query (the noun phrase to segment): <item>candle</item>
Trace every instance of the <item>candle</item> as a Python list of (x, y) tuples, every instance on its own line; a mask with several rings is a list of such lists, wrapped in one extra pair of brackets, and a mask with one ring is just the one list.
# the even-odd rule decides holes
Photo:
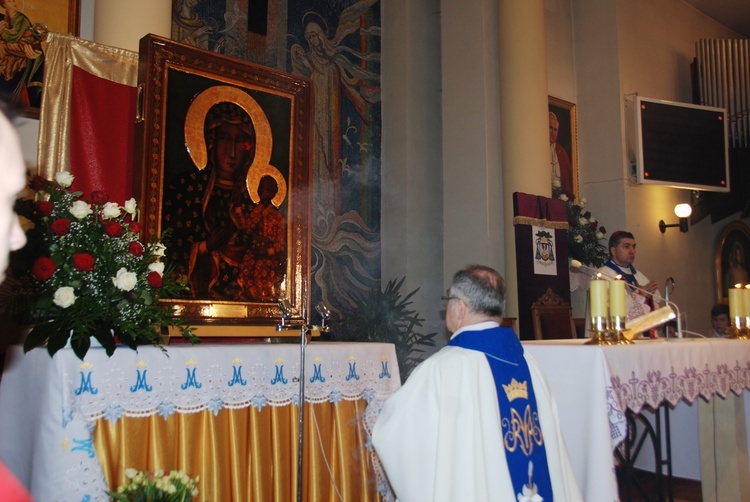
[(743, 289), (742, 294), (741, 293), (743, 307), (742, 308), (742, 315), (746, 317), (750, 315), (750, 285), (746, 285)]
[(625, 305), (625, 281), (620, 279), (609, 282), (609, 312), (611, 317), (625, 317), (626, 308)]
[(728, 293), (730, 316), (731, 318), (740, 317), (744, 316), (744, 308), (742, 297), (743, 288), (735, 288), (737, 287), (728, 289)]
[(589, 289), (590, 295), (590, 314), (592, 318), (601, 317), (607, 317), (607, 281), (597, 278), (590, 281), (590, 285)]

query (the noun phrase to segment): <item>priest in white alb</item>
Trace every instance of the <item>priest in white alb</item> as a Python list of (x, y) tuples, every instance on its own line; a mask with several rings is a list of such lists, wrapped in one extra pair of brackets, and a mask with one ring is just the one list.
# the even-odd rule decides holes
[(422, 363), (403, 386), (386, 401), (373, 431), (373, 443), (396, 497), (402, 502), (427, 501), (583, 501), (559, 426), (556, 405), (540, 369), (531, 356), (526, 353), (512, 329), (500, 327), (505, 299), (504, 281), (496, 271), (488, 267), (473, 265), (456, 273), (446, 298), (446, 326), (453, 334), (448, 345)]

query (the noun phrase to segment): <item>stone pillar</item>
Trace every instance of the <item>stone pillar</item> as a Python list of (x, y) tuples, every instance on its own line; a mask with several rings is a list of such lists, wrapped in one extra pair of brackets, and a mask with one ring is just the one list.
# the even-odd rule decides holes
[(508, 317), (518, 317), (518, 304), (515, 241), (513, 221), (513, 192), (521, 192), (546, 196), (551, 196), (551, 176), (549, 167), (548, 98), (545, 15), (544, 0), (498, 0), (499, 21), (500, 117), (504, 205), (503, 212), (506, 287), (508, 291), (507, 312)]
[(138, 52), (139, 46), (139, 40), (145, 35), (150, 33), (168, 38), (171, 36), (171, 0), (96, 0), (94, 16), (94, 42)]

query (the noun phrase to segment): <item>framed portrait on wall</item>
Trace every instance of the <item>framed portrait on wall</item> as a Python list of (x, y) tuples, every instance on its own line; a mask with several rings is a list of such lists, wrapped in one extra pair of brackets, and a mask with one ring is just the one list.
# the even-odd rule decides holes
[(750, 256), (750, 227), (739, 221), (729, 223), (723, 230), (718, 241), (715, 260), (716, 280), (717, 287), (716, 292), (717, 303), (724, 302), (728, 296), (728, 289), (733, 287), (737, 284), (747, 285), (750, 281), (750, 269), (747, 261)]
[(557, 199), (562, 193), (572, 200), (578, 198), (578, 170), (577, 147), (576, 105), (572, 103), (551, 96), (548, 98), (549, 114), (550, 167), (551, 171), (552, 196)]
[(22, 2), (1, 2), (0, 7), (0, 46), (2, 50), (0, 57), (0, 93), (22, 108), (24, 115), (35, 118), (39, 117), (44, 74), (45, 44), (48, 32), (66, 33), (79, 37), (80, 25), (80, 0), (26, 0)]
[(203, 336), (200, 325), (268, 326), (280, 321), (279, 300), (286, 300), (292, 315), (287, 321), (303, 321), (309, 309), (311, 131), (312, 127), (312, 84), (306, 79), (148, 34), (141, 40), (139, 60), (139, 90), (142, 94), (136, 129), (137, 157), (135, 187), (141, 187), (143, 233), (148, 240), (159, 238), (166, 246), (166, 262), (177, 276), (188, 284), (190, 290), (184, 297), (161, 300), (198, 328), (198, 336)]

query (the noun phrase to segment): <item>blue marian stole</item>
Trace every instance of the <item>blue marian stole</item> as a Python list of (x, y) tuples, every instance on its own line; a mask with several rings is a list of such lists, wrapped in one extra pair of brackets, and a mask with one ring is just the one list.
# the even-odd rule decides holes
[(447, 345), (455, 346), (484, 353), (491, 369), (495, 383), (500, 411), (503, 444), (513, 486), (517, 495), (533, 493), (538, 493), (545, 502), (552, 502), (553, 496), (545, 447), (540, 424), (537, 405), (528, 366), (523, 356), (523, 348), (512, 328), (497, 327), (479, 331), (465, 331), (454, 337)]
[[(603, 265), (613, 270), (616, 274), (621, 276), (626, 283), (633, 286), (640, 287), (640, 286), (635, 277), (636, 271), (632, 264), (628, 266), (629, 273), (624, 272), (621, 267), (618, 266), (610, 259)], [(644, 297), (651, 310), (655, 310), (653, 299), (653, 297), (643, 294)], [(637, 294), (641, 293), (637, 290), (633, 290)]]

